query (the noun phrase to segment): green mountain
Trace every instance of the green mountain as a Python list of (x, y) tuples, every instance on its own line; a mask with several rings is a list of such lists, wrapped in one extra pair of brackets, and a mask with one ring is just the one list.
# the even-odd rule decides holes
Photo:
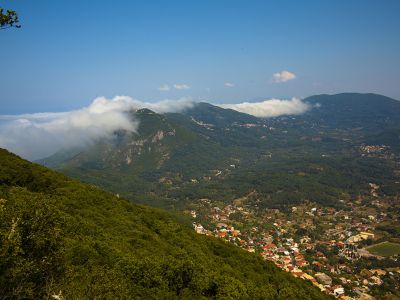
[(318, 104), (319, 107), (309, 112), (305, 116), (323, 125), (340, 128), (354, 128), (361, 127), (367, 130), (383, 130), (394, 127), (400, 128), (400, 117), (399, 113), (400, 102), (385, 96), (373, 94), (343, 93), (334, 95), (319, 95), (306, 98), (305, 101), (314, 104)]
[[(76, 149), (68, 150), (57, 153), (51, 157), (38, 161), (43, 165), (57, 169), (68, 175), (99, 186), (105, 187), (109, 190), (140, 202), (164, 207), (166, 203), (164, 199), (157, 194), (148, 194), (152, 190), (158, 190), (170, 182), (174, 184), (185, 182), (193, 178), (201, 178), (211, 170), (229, 165), (235, 162), (235, 157), (249, 154), (249, 144), (256, 152), (257, 142), (257, 137), (249, 135), (240, 126), (251, 121), (258, 123), (258, 119), (245, 114), (223, 109), (209, 104), (202, 103), (185, 114), (157, 114), (147, 109), (138, 110), (132, 114), (132, 118), (139, 121), (139, 127), (137, 132), (133, 133), (122, 131), (116, 132), (111, 139), (104, 139), (84, 149)], [(210, 113), (219, 125), (207, 123)], [(228, 129), (231, 133), (225, 134)]]
[(306, 99), (307, 103), (320, 104), (318, 108), (309, 112), (305, 117), (322, 126), (340, 129), (356, 129), (363, 134), (363, 142), (371, 145), (388, 145), (400, 152), (400, 101), (385, 96), (374, 94), (344, 93), (336, 95), (323, 95), (313, 96)]
[[(0, 150), (0, 299), (48, 299), (53, 295), (69, 299), (173, 299), (177, 298), (260, 299), (321, 299), (327, 297), (307, 282), (293, 277), (257, 256), (213, 238), (197, 235), (189, 228), (176, 222), (172, 217), (158, 210), (137, 205), (92, 186), (84, 184), (48, 169), (21, 159), (5, 150)], [(151, 116), (162, 122), (162, 118)]]
[[(64, 173), (136, 201), (158, 207), (182, 210), (199, 198), (210, 198), (229, 202), (254, 190), (258, 191), (260, 206), (275, 207), (310, 200), (332, 206), (341, 205), (337, 200), (346, 197), (354, 198), (369, 193), (368, 182), (375, 182), (381, 186), (380, 194), (394, 195), (398, 188), (395, 175), (399, 167), (393, 157), (400, 155), (400, 102), (380, 95), (347, 93), (347, 94), (313, 96), (305, 99), (313, 108), (301, 116), (286, 116), (263, 119), (205, 103), (201, 103), (182, 113), (157, 114), (148, 110), (143, 110), (133, 113), (132, 117), (140, 122), (138, 133), (117, 132), (112, 139), (102, 140), (80, 151), (71, 151), (69, 157), (64, 153), (59, 153), (40, 162)], [(364, 145), (387, 145), (386, 151), (375, 155), (365, 155), (361, 150)]]

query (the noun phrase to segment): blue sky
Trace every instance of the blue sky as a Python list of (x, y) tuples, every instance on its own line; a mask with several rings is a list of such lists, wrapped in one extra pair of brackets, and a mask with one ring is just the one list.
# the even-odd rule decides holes
[[(237, 0), (125, 1), (40, 1), (1, 1), (2, 7), (17, 10), (23, 28), (0, 31), (1, 72), (0, 89), (0, 114), (14, 114), (77, 109), (88, 104), (97, 96), (127, 95), (145, 101), (155, 101), (185, 97), (219, 103), (231, 103), (258, 99), (304, 97), (318, 93), (361, 92), (374, 92), (400, 99), (399, 81), (400, 77), (400, 1), (339, 0), (335, 1), (241, 1)], [(285, 70), (296, 75), (294, 79), (278, 83), (274, 81), (273, 74)], [(159, 91), (162, 85), (168, 85), (169, 91)], [(175, 89), (175, 85), (189, 89)]]

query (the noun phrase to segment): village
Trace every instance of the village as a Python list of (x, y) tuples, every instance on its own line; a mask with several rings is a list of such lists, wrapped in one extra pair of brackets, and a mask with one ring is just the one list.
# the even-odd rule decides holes
[[(191, 211), (186, 212), (194, 219), (193, 226), (197, 233), (217, 237), (234, 244), (248, 251), (261, 255), (264, 259), (272, 262), (278, 267), (296, 277), (307, 280), (324, 292), (340, 299), (376, 299), (388, 292), (400, 289), (400, 253), (382, 256), (367, 251), (372, 244), (386, 245), (388, 237), (376, 229), (381, 225), (399, 217), (386, 213), (387, 209), (392, 203), (386, 199), (378, 199), (375, 195), (379, 186), (370, 183), (371, 195), (367, 200), (361, 198), (356, 201), (340, 200), (346, 209), (336, 209), (332, 207), (324, 207), (308, 201), (282, 209), (260, 208), (255, 190), (245, 197), (238, 199), (227, 205), (217, 205), (209, 199), (200, 199)], [(398, 252), (400, 244), (391, 243), (396, 247)]]

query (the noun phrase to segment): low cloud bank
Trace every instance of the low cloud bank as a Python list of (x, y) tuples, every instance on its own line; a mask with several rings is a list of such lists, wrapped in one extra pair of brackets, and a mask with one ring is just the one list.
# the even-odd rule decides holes
[(107, 99), (103, 97), (97, 98), (88, 106), (74, 111), (54, 113), (39, 113), (19, 115), (0, 115), (0, 147), (5, 148), (25, 158), (32, 160), (43, 158), (65, 148), (84, 146), (93, 142), (101, 138), (109, 137), (117, 130), (125, 130), (133, 132), (138, 128), (138, 122), (127, 112), (142, 108), (147, 108), (159, 113), (174, 112), (178, 112), (191, 107), (193, 103), (191, 99), (170, 100), (166, 100), (155, 103), (142, 102), (126, 96), (118, 96), (111, 99)]
[(273, 99), (267, 100), (260, 102), (253, 102), (255, 103), (246, 102), (235, 104), (218, 104), (219, 107), (232, 109), (237, 111), (255, 116), (264, 118), (269, 117), (275, 117), (283, 115), (297, 115), (302, 114), (312, 108), (310, 104), (296, 98), (289, 100)]

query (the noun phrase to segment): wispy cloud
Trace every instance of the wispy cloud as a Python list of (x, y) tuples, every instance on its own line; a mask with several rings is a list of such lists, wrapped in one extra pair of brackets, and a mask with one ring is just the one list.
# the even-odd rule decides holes
[(278, 72), (273, 74), (273, 78), (274, 82), (279, 83), (287, 82), (288, 81), (292, 80), (296, 78), (296, 76), (294, 73), (284, 70), (280, 72)]
[(159, 113), (174, 112), (178, 112), (190, 107), (194, 104), (191, 99), (183, 98), (179, 100), (166, 100), (155, 103), (145, 102), (139, 101), (126, 96), (118, 96), (111, 99), (107, 99), (103, 97), (96, 98), (89, 106), (73, 111), (54, 113), (41, 113), (18, 115), (0, 115), (0, 146), (26, 158), (34, 160), (48, 156), (64, 148), (84, 146), (102, 138), (110, 137), (117, 130), (125, 130), (133, 132), (137, 129), (138, 123), (133, 114), (128, 112), (142, 108), (148, 108)]
[(135, 105), (136, 109), (143, 108), (147, 108), (154, 111), (158, 113), (181, 112), (189, 108), (193, 107), (193, 106), (195, 102), (191, 99), (193, 98), (188, 98), (184, 97), (177, 100), (174, 100), (168, 99), (153, 103), (154, 102), (143, 102), (136, 100), (134, 100)]
[(226, 82), (224, 85), (227, 87), (231, 88), (235, 86), (234, 84), (230, 82)]
[(296, 98), (291, 99), (291, 100), (271, 99), (260, 102), (246, 102), (235, 104), (216, 104), (223, 108), (227, 108), (252, 115), (258, 117), (275, 117), (283, 115), (297, 115), (302, 114), (312, 108), (310, 104)]
[(186, 84), (174, 84), (173, 87), (178, 90), (183, 90), (190, 89), (190, 86)]
[(169, 91), (170, 89), (169, 85), (165, 84), (161, 85), (158, 89), (158, 90), (163, 91)]

